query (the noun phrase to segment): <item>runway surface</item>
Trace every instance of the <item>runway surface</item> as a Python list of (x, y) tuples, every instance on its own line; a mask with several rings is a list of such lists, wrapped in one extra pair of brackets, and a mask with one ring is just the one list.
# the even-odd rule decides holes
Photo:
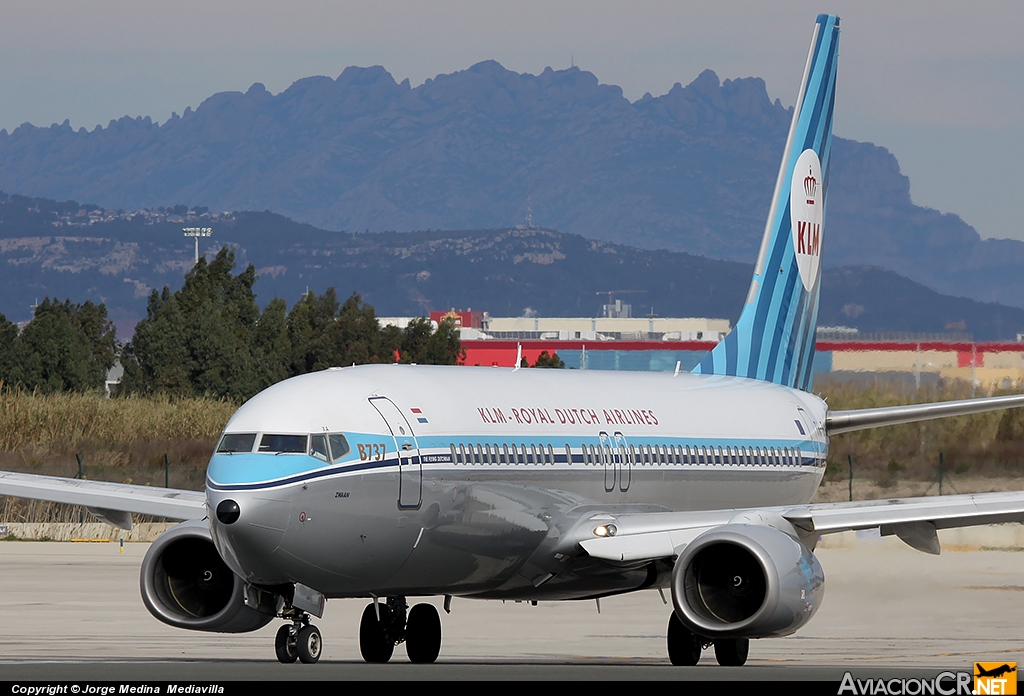
[(861, 539), (848, 548), (821, 548), (818, 553), (826, 575), (825, 600), (815, 618), (795, 636), (751, 641), (750, 659), (744, 668), (719, 668), (710, 649), (695, 668), (673, 668), (667, 661), (664, 634), (670, 611), (655, 590), (603, 599), (599, 615), (594, 601), (530, 604), (453, 600), (451, 615), (442, 615), (444, 634), (441, 655), (436, 665), (410, 665), (400, 645), (390, 665), (363, 665), (357, 645), (358, 622), (365, 600), (331, 600), (319, 622), (326, 646), (319, 665), (281, 665), (274, 659), (273, 640), (279, 621), (251, 634), (203, 634), (167, 627), (148, 615), (139, 595), (139, 568), (148, 544), (126, 544), (123, 555), (113, 543), (0, 542), (0, 610), (6, 630), (0, 636), (0, 680), (34, 680), (443, 679), (794, 679), (839, 680), (847, 670), (857, 677), (931, 677), (944, 669), (970, 671), (974, 661), (1024, 661), (1024, 553), (1009, 551), (944, 552), (939, 558), (916, 552), (893, 539)]

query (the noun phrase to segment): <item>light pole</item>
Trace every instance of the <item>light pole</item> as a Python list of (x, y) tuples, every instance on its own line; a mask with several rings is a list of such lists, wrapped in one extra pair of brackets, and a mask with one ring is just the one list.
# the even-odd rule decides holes
[(183, 234), (187, 237), (193, 237), (195, 240), (195, 264), (198, 265), (199, 255), (199, 237), (210, 237), (213, 232), (212, 228), (205, 228), (192, 227), (188, 228), (183, 228)]

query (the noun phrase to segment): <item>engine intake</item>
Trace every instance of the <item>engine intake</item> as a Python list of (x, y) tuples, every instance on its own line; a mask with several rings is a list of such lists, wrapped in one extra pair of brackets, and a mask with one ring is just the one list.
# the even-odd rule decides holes
[(234, 633), (257, 630), (273, 620), (273, 614), (259, 612), (245, 604), (245, 582), (229, 569), (217, 552), (207, 523), (200, 519), (177, 525), (160, 536), (147, 552), (142, 565), (140, 582), (143, 601), (151, 614), (164, 623), (181, 628), (204, 631)]
[(812, 552), (798, 540), (783, 532), (768, 526), (739, 524), (729, 524), (706, 532), (687, 545), (676, 561), (672, 579), (672, 594), (677, 616), (694, 633), (710, 638), (729, 637), (751, 638), (788, 635), (806, 624), (817, 610), (824, 593), (824, 573)]

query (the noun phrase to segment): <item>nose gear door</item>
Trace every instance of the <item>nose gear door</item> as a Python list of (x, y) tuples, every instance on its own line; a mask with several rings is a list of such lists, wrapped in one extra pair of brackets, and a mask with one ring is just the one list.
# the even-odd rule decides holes
[(387, 397), (373, 397), (368, 400), (383, 418), (394, 440), (399, 464), (399, 486), (398, 507), (402, 509), (415, 509), (420, 507), (422, 488), (422, 468), (418, 441), (411, 426), (399, 408)]

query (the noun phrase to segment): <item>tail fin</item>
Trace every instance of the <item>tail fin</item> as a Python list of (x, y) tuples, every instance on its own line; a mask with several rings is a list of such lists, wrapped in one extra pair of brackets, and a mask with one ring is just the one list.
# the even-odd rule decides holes
[(749, 293), (742, 313), (733, 331), (704, 358), (693, 372), (756, 378), (809, 391), (811, 384), (820, 283), (822, 231), (829, 170), (839, 34), (839, 17), (819, 14), (817, 21)]

